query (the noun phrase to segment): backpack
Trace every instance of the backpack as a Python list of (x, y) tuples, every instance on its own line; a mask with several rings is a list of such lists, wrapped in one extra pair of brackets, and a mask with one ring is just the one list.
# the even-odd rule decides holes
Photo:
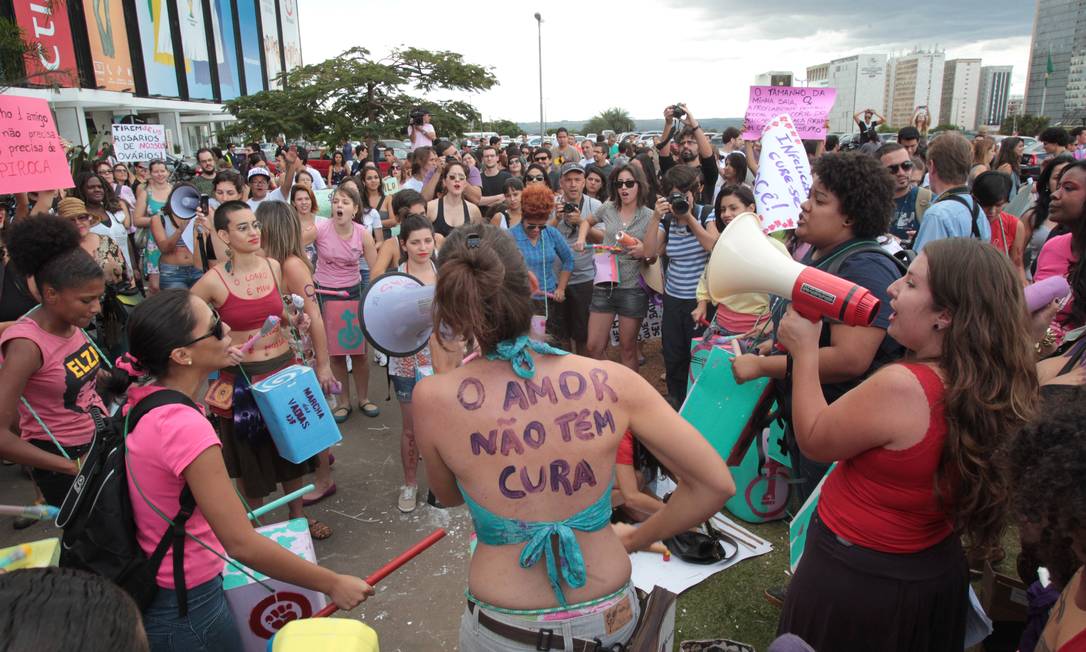
[(896, 254), (890, 253), (877, 242), (873, 241), (862, 241), (850, 247), (831, 260), (829, 265), (824, 268), (818, 267), (823, 271), (836, 276), (843, 265), (849, 258), (858, 253), (869, 252), (879, 253), (895, 263), (901, 275), (904, 276), (916, 254), (913, 250), (903, 249)]
[(980, 206), (975, 200), (971, 203), (967, 201), (959, 194), (956, 193), (952, 190), (946, 193), (933, 203), (939, 203), (945, 201), (953, 201), (962, 205), (970, 211), (971, 219), (971, 229), (972, 237), (978, 239), (982, 239), (977, 222), (981, 214)]
[(180, 497), (180, 508), (149, 558), (139, 546), (127, 481), (125, 437), (147, 413), (158, 407), (173, 404), (183, 404), (197, 409), (191, 399), (180, 392), (165, 389), (150, 394), (132, 407), (127, 418), (120, 416), (106, 417), (96, 408), (90, 409), (96, 430), (90, 449), (63, 502), (55, 524), (64, 530), (59, 566), (88, 571), (105, 577), (124, 589), (135, 601), (141, 612), (150, 605), (158, 590), (156, 576), (167, 550), (173, 548), (173, 572), (181, 617), (187, 615), (187, 606), (183, 556), (185, 535), (184, 525), (195, 509), (195, 500), (188, 486), (184, 487)]

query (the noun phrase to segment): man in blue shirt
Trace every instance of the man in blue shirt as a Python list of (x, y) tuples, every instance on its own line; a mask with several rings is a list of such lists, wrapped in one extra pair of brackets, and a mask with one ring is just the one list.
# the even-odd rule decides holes
[(937, 197), (924, 214), (915, 241), (915, 250), (919, 253), (928, 242), (949, 237), (975, 237), (986, 242), (990, 241), (991, 231), (988, 220), (970, 195), (966, 184), (968, 173), (972, 163), (972, 148), (969, 142), (957, 132), (942, 133), (932, 141), (928, 149), (928, 159), (930, 186)]

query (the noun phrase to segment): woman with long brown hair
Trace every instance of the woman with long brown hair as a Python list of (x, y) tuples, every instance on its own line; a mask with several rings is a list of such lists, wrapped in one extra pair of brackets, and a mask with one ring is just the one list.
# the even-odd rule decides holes
[(792, 413), (796, 438), (805, 457), (837, 464), (824, 481), (816, 513), (812, 516), (803, 557), (787, 592), (778, 633), (794, 633), (818, 650), (941, 650), (958, 652), (963, 648), (969, 577), (962, 541), (980, 559), (998, 545), (1009, 505), (1010, 485), (997, 452), (1035, 414), (1038, 385), (1023, 292), (1008, 259), (992, 246), (973, 239), (953, 238), (930, 242), (905, 276), (889, 287), (893, 313), (888, 333), (909, 350), (905, 362), (888, 365), (828, 406), (819, 385), (818, 335), (821, 328), (789, 309), (777, 333), (792, 357)]
[[(415, 413), (415, 435), (432, 490), (444, 506), (468, 504), (479, 540), (469, 570), (468, 601), (460, 627), (460, 650), (531, 650), (548, 635), (565, 650), (616, 649), (627, 643), (636, 624), (639, 606), (630, 581), (629, 553), (689, 528), (719, 509), (735, 488), (725, 463), (691, 425), (678, 416), (643, 378), (617, 363), (570, 355), (528, 338), (533, 311), (529, 271), (511, 235), (495, 226), (472, 224), (454, 230), (442, 248), (433, 305), (434, 322), (444, 325), (430, 340), (433, 351), (458, 348), (460, 340), (477, 343), (483, 357), (463, 366), (420, 381), (414, 390), (413, 401), (428, 408)], [(611, 527), (611, 480), (619, 443), (628, 427), (678, 477), (678, 487), (669, 501), (643, 524), (617, 534)], [(577, 414), (596, 414), (594, 422), (576, 421)], [(509, 423), (499, 438), (493, 424)]]

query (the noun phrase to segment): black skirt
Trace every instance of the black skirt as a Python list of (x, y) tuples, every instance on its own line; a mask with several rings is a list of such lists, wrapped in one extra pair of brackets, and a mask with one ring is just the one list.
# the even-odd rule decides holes
[(907, 554), (884, 553), (843, 542), (815, 514), (812, 518), (803, 557), (789, 586), (777, 634), (793, 633), (821, 652), (844, 652), (854, 650), (868, 652), (959, 652), (963, 651), (967, 612), (969, 608), (967, 563), (957, 535), (952, 534), (940, 543), (919, 552)]

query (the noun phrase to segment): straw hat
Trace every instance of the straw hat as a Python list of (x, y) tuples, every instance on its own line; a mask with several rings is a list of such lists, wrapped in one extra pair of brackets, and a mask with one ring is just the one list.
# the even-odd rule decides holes
[(57, 215), (68, 220), (83, 215), (91, 215), (92, 221), (97, 222), (97, 218), (91, 213), (87, 209), (84, 201), (76, 197), (65, 197), (59, 201), (57, 208)]

